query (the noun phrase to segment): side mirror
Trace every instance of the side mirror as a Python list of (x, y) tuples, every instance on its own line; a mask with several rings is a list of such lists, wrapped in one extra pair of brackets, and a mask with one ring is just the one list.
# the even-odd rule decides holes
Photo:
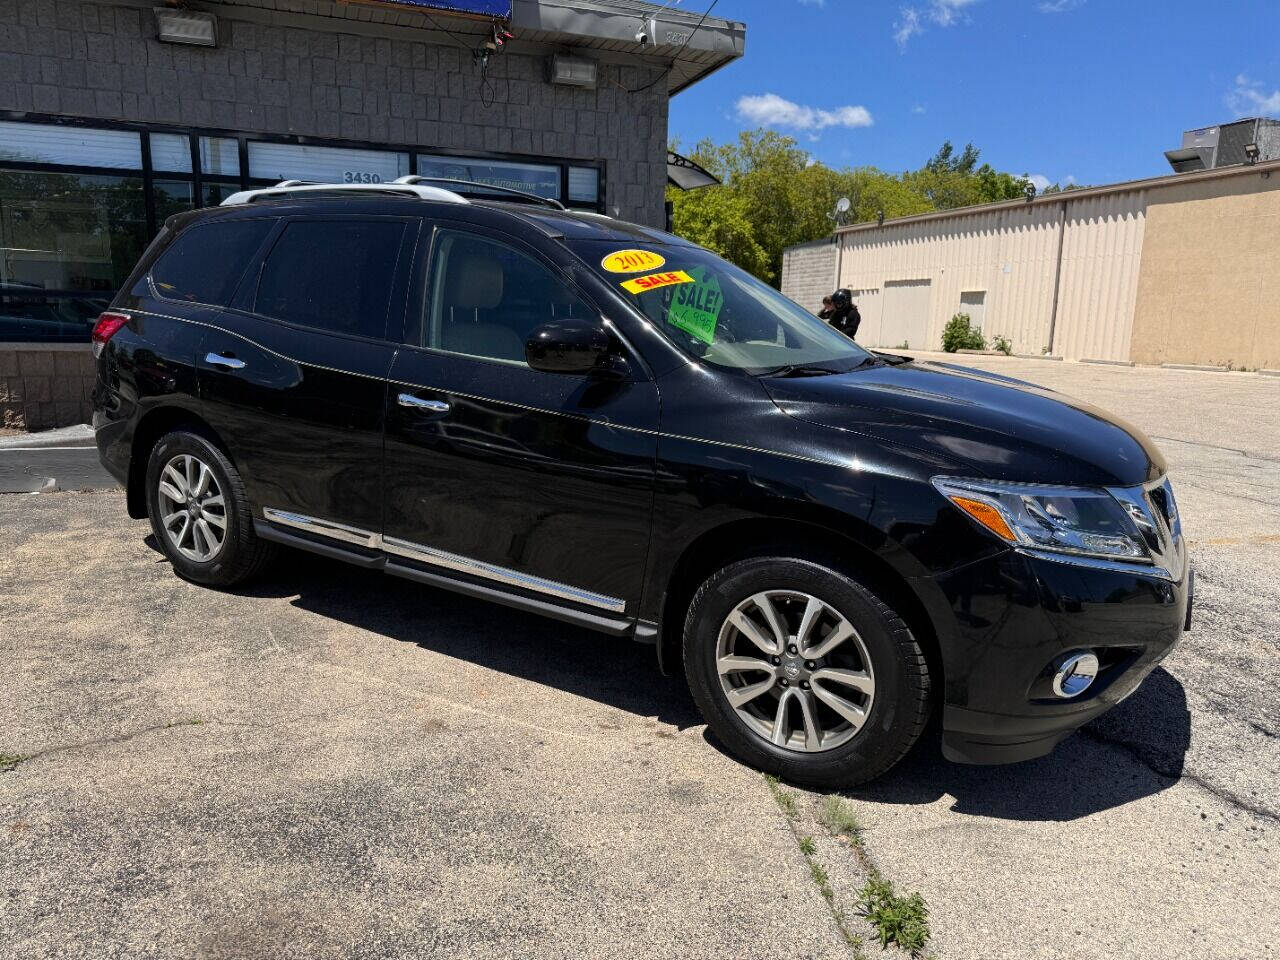
[(598, 326), (580, 319), (568, 318), (549, 322), (534, 329), (527, 338), (525, 352), (526, 361), (531, 368), (539, 371), (572, 374), (586, 374), (606, 366), (610, 345), (608, 335)]

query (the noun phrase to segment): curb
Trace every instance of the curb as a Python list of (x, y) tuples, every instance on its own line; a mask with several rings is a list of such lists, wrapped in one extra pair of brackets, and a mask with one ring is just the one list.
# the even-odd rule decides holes
[(1189, 371), (1208, 372), (1229, 372), (1229, 368), (1224, 366), (1212, 365), (1167, 363), (1163, 363), (1159, 366), (1164, 369)]
[(1032, 359), (1054, 361), (1064, 361), (1064, 357), (1060, 355), (1042, 354), (1024, 354), (1016, 353), (1011, 356), (1017, 359)]
[(1082, 358), (1077, 362), (1090, 364), (1107, 365), (1132, 367), (1137, 365), (1134, 361), (1128, 361), (1105, 359)]
[(14, 436), (0, 437), (0, 451), (8, 449), (34, 449), (52, 447), (78, 447), (91, 448), (95, 446), (93, 429), (87, 424), (80, 424), (74, 426)]
[(1280, 369), (1261, 369), (1255, 372), (1261, 375), (1271, 377), (1280, 377)]

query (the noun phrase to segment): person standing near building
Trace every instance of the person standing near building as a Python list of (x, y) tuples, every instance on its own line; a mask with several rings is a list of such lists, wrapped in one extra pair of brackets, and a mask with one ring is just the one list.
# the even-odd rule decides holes
[(851, 290), (842, 288), (835, 291), (830, 298), (832, 306), (829, 316), (825, 318), (830, 325), (839, 330), (851, 339), (855, 338), (861, 319), (857, 306), (853, 301)]
[(822, 309), (817, 313), (817, 317), (825, 321), (829, 321), (832, 315), (833, 309), (833, 303), (831, 295), (823, 296), (822, 303)]

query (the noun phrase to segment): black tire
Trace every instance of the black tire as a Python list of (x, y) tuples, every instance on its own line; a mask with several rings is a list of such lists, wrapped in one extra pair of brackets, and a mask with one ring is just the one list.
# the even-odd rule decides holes
[[(145, 476), (147, 512), (155, 538), (179, 576), (202, 585), (229, 587), (254, 577), (272, 560), (276, 552), (275, 545), (259, 538), (253, 530), (252, 512), (242, 479), (231, 462), (217, 446), (204, 436), (188, 430), (178, 430), (163, 436), (150, 452)], [(160, 475), (173, 458), (184, 454), (193, 456), (209, 467), (222, 494), (225, 517), (225, 534), (221, 546), (207, 561), (201, 562), (181, 553), (162, 524), (160, 501)]]
[[(917, 741), (928, 720), (930, 680), (926, 657), (904, 621), (864, 584), (827, 566), (790, 555), (744, 559), (722, 568), (703, 583), (692, 600), (685, 622), (683, 659), (691, 692), (711, 730), (732, 754), (752, 766), (795, 783), (825, 789), (846, 789), (869, 781), (891, 769)], [(717, 671), (717, 647), (723, 623), (739, 604), (758, 593), (773, 590), (803, 592), (822, 600), (845, 618), (861, 637), (876, 684), (865, 723), (848, 741), (829, 749), (812, 752), (775, 745), (743, 719), (728, 701)], [(772, 688), (762, 696), (776, 696)]]

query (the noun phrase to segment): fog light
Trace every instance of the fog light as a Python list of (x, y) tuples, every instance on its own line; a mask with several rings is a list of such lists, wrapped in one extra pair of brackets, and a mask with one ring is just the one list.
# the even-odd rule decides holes
[(1055, 695), (1061, 698), (1073, 698), (1087, 690), (1095, 680), (1099, 669), (1099, 661), (1096, 655), (1091, 652), (1082, 652), (1068, 656), (1059, 667), (1054, 677), (1052, 687)]

